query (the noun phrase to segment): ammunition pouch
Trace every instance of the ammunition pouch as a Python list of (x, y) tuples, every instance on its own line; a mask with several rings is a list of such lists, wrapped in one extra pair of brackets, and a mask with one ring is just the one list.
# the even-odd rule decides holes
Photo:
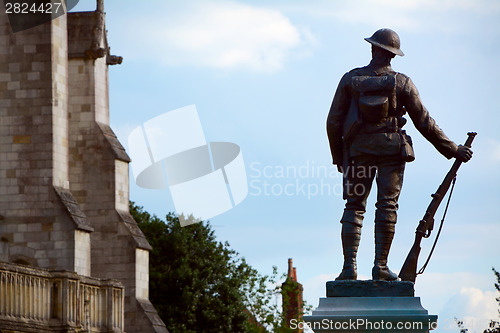
[(413, 148), (411, 136), (407, 135), (405, 130), (401, 130), (403, 131), (400, 131), (401, 139), (401, 157), (404, 162), (411, 162), (415, 160), (415, 156)]

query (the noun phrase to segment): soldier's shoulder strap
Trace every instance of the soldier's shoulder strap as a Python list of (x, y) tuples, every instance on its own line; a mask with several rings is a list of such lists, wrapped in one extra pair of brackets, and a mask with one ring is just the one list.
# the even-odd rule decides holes
[(396, 83), (396, 75), (389, 74), (389, 75), (374, 76), (364, 75), (357, 76), (353, 76), (351, 83), (354, 91), (358, 92), (360, 94), (371, 92), (391, 92), (394, 90)]
[(349, 71), (347, 74), (351, 76), (359, 76), (366, 75), (368, 73), (366, 69), (366, 65), (365, 67), (361, 67), (355, 68)]

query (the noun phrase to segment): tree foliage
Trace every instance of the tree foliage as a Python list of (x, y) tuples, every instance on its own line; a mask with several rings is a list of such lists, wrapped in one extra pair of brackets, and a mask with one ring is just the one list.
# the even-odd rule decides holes
[(171, 213), (167, 215), (165, 221), (146, 212), (131, 202), (130, 207), (131, 213), (153, 248), (150, 254), (150, 299), (155, 306), (160, 316), (170, 331), (191, 333), (200, 332), (232, 332), (279, 332), (282, 328), (282, 318), (275, 301), (276, 297), (277, 270), (275, 267), (272, 276), (261, 275), (225, 243), (218, 242), (208, 222), (199, 222), (181, 228), (178, 217)]
[[(484, 331), (484, 333), (500, 333), (500, 322), (498, 321), (492, 320), (490, 323), (490, 328)], [(500, 293), (500, 273), (493, 268), (492, 268), (494, 275), (495, 273), (496, 281), (495, 286), (496, 290)], [(499, 297), (495, 299), (498, 303), (499, 305), (499, 309), (498, 311), (500, 315), (500, 297)]]

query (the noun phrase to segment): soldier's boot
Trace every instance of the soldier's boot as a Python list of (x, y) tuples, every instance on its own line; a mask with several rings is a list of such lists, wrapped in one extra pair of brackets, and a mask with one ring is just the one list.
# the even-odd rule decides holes
[(361, 227), (345, 221), (342, 225), (342, 234), (341, 234), (344, 258), (344, 262), (342, 271), (336, 280), (357, 280), (357, 272), (356, 257), (361, 235)]
[(393, 281), (398, 279), (398, 276), (389, 269), (387, 265), (387, 259), (394, 235), (395, 229), (395, 224), (393, 223), (375, 222), (375, 255), (374, 266), (372, 270), (372, 280), (378, 280)]

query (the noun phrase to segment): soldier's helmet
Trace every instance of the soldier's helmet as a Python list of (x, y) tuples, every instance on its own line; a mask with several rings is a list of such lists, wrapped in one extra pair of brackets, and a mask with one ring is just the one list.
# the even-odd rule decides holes
[(383, 28), (385, 29), (380, 29), (375, 32), (371, 37), (364, 39), (373, 45), (377, 46), (390, 52), (396, 55), (404, 56), (404, 54), (400, 48), (400, 38), (396, 32), (387, 28)]

